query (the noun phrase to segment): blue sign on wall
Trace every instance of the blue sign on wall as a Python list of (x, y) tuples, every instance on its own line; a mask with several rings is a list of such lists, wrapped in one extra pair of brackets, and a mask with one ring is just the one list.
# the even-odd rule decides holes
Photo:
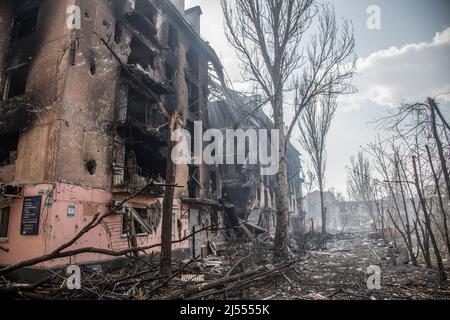
[(41, 206), (42, 196), (34, 196), (32, 197), (26, 197), (24, 198), (22, 214), (21, 227), (21, 235), (39, 235), (39, 225)]

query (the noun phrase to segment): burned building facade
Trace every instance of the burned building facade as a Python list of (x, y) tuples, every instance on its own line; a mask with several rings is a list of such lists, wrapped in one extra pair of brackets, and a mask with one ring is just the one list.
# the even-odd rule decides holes
[[(128, 248), (131, 232), (136, 245), (143, 246), (160, 243), (163, 189), (165, 184), (168, 133), (164, 111), (177, 110), (182, 127), (189, 129), (194, 121), (205, 118), (208, 98), (208, 62), (217, 58), (214, 52), (199, 36), (201, 8), (197, 7), (185, 10), (183, 0), (58, 0), (25, 1), (8, 0), (0, 2), (0, 86), (2, 99), (0, 105), (0, 266), (49, 253), (70, 239), (98, 213), (106, 212), (150, 182), (155, 186), (129, 200), (117, 213), (107, 218), (103, 224), (81, 238), (73, 247), (93, 247), (117, 250)], [(211, 181), (217, 181), (217, 177), (206, 166), (177, 166), (173, 219), (173, 239), (178, 240), (202, 225), (201, 212), (202, 205), (191, 199), (210, 199), (214, 194)], [(98, 254), (85, 254), (52, 261), (39, 267), (104, 260), (109, 258)], [(195, 239), (174, 244), (174, 251), (196, 254), (203, 241)], [(211, 209), (205, 213), (211, 219)]]
[[(221, 176), (223, 198), (234, 206), (237, 215), (250, 232), (263, 234), (267, 232), (274, 235), (276, 227), (276, 205), (277, 183), (275, 175), (263, 175), (261, 164), (247, 164), (224, 164), (219, 166)], [(232, 90), (222, 88), (216, 83), (212, 86), (225, 94), (210, 100), (208, 107), (209, 126), (223, 130), (232, 129), (265, 129), (269, 130), (274, 128), (272, 120), (267, 116), (261, 107), (261, 102), (259, 96), (246, 96)], [(302, 208), (302, 188), (303, 180), (299, 153), (293, 145), (289, 143), (287, 151), (287, 167), (289, 202), (289, 225), (291, 234), (297, 235), (303, 231), (305, 214)], [(246, 147), (246, 156), (248, 159), (249, 148)]]

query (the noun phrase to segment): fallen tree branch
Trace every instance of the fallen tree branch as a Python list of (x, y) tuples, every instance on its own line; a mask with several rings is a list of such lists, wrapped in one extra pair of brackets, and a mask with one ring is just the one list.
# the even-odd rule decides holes
[[(203, 283), (186, 289), (180, 289), (173, 292), (169, 295), (161, 298), (167, 300), (173, 300), (186, 299), (193, 296), (208, 290), (223, 286), (231, 282), (240, 280), (255, 276), (260, 276), (268, 268), (265, 266), (261, 266), (257, 268), (252, 270), (247, 270), (241, 273), (234, 275), (221, 278), (207, 283)], [(278, 265), (272, 269), (265, 273), (270, 274), (286, 268), (298, 262), (298, 260), (294, 260), (292, 261), (283, 263)]]
[[(160, 247), (161, 243), (140, 247), (135, 247), (117, 251), (92, 247), (88, 247), (80, 248), (62, 252), (55, 252), (56, 250), (49, 254), (27, 260), (21, 262), (4, 268), (0, 270), (0, 276), (22, 268), (24, 267), (36, 265), (36, 264), (56, 259), (69, 257), (81, 254), (88, 253), (94, 253), (101, 254), (109, 256), (116, 257), (124, 256), (130, 253), (149, 250), (155, 248)], [(195, 235), (206, 230), (210, 230), (218, 226), (210, 226), (198, 230), (178, 240), (172, 241), (172, 244), (175, 244), (183, 242)]]

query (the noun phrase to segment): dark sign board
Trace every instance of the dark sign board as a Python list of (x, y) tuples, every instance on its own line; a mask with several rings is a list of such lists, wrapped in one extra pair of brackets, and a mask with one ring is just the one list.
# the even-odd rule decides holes
[(32, 197), (25, 197), (23, 205), (21, 225), (21, 235), (39, 235), (39, 223), (41, 207), (42, 196), (34, 196)]

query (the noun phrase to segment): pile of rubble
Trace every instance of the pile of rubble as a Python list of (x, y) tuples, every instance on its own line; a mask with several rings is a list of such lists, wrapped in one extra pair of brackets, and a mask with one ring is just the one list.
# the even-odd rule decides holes
[[(222, 248), (216, 247), (216, 255), (200, 260), (186, 260), (174, 264), (172, 278), (164, 279), (159, 276), (159, 264), (148, 259), (129, 257), (123, 267), (115, 271), (83, 266), (81, 290), (67, 290), (65, 271), (52, 271), (51, 276), (34, 284), (13, 283), (5, 280), (0, 281), (0, 294), (14, 298), (37, 299), (107, 299), (111, 300), (176, 299), (217, 299), (236, 300), (241, 299), (278, 300), (282, 299), (323, 300), (335, 300), (430, 299), (450, 299), (450, 291), (437, 284), (437, 271), (409, 265), (393, 266), (389, 246), (355, 234), (335, 236), (327, 244), (326, 249), (319, 251), (309, 251), (305, 257), (293, 257), (287, 261), (275, 262), (271, 241), (255, 241), (244, 244), (237, 242)], [(380, 288), (368, 289), (368, 268), (372, 266), (378, 267), (380, 272)]]
[[(447, 288), (447, 284), (438, 283), (438, 270), (431, 270), (421, 266), (414, 266), (410, 264), (394, 265), (392, 261), (392, 249), (381, 241), (367, 240), (367, 235), (349, 234), (336, 236), (327, 243), (327, 249), (322, 251), (308, 251), (308, 258), (300, 262), (294, 270), (297, 277), (291, 281), (285, 280), (276, 287), (271, 284), (251, 291), (250, 299), (275, 299), (279, 300), (288, 299), (317, 300), (380, 300), (413, 299), (450, 299), (450, 292)], [(370, 276), (374, 274), (374, 267), (380, 271), (380, 287), (370, 289)]]
[(278, 263), (273, 263), (273, 255), (269, 245), (262, 243), (250, 243), (242, 246), (237, 243), (224, 249), (217, 249), (218, 256), (212, 256), (202, 260), (186, 260), (174, 264), (172, 275), (168, 280), (159, 276), (159, 264), (151, 259), (146, 259), (130, 256), (120, 269), (112, 270), (100, 267), (82, 266), (81, 286), (79, 290), (68, 290), (66, 270), (52, 270), (50, 276), (35, 283), (14, 283), (0, 278), (0, 295), (12, 298), (37, 299), (108, 299), (112, 300), (145, 299), (211, 299), (216, 298), (239, 299), (243, 297), (245, 289), (259, 283), (263, 284), (267, 279), (276, 278), (293, 269), (299, 260), (295, 259)]

